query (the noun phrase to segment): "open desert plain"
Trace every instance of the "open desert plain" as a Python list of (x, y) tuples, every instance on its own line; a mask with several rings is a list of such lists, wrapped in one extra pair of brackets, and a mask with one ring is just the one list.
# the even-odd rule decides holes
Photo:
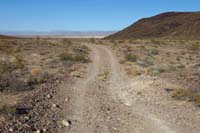
[[(167, 12), (172, 8), (168, 8), (165, 4), (166, 12), (152, 15), (148, 14), (139, 14), (140, 18), (126, 28), (122, 26), (120, 30), (110, 29), (101, 31), (97, 30), (73, 31), (39, 32), (18, 30), (14, 32), (9, 29), (10, 25), (20, 27), (16, 18), (16, 25), (8, 23), (7, 27), (10, 31), (0, 30), (0, 73), (0, 133), (200, 133), (200, 18), (200, 12), (196, 11), (184, 11), (190, 7), (196, 7), (198, 1), (195, 6), (189, 2), (188, 6), (181, 7), (177, 6), (180, 2), (176, 0), (175, 7), (182, 11)], [(79, 2), (78, 3), (70, 2), (70, 6), (64, 2), (61, 4), (50, 2), (48, 8), (54, 7), (54, 3), (61, 8), (50, 12), (61, 13), (61, 9), (66, 13), (71, 10), (72, 4), (82, 7), (82, 4), (86, 6), (93, 5), (91, 10), (100, 13), (98, 8), (105, 4), (105, 0), (93, 2), (89, 0), (85, 3)], [(77, 23), (69, 21), (62, 21), (68, 25), (80, 27), (80, 22), (83, 22), (82, 27), (90, 28), (91, 24), (86, 25), (84, 20), (80, 21), (78, 18)], [(132, 6), (123, 3), (123, 8), (118, 1), (113, 5), (121, 8), (116, 11), (128, 8), (132, 11)], [(58, 20), (52, 22), (59, 27), (60, 21), (58, 14), (53, 14)], [(4, 6), (12, 5), (14, 7), (20, 6), (14, 2), (3, 3)], [(91, 15), (92, 12), (84, 9), (83, 16)], [(50, 27), (52, 26), (43, 18), (45, 14), (41, 14), (41, 23), (44, 21)], [(97, 23), (95, 19), (93, 22), (99, 26), (106, 27), (103, 22)], [(132, 4), (140, 5), (141, 3), (136, 0)], [(31, 7), (27, 2), (21, 3), (33, 8), (35, 3)], [(34, 16), (29, 21), (33, 23)], [(62, 8), (66, 6), (71, 8), (68, 9)], [(38, 23), (39, 29), (43, 27)], [(109, 0), (107, 4), (112, 5)], [(126, 0), (129, 4), (132, 1)], [(154, 5), (157, 0), (153, 0)], [(109, 21), (104, 22), (109, 25)], [(159, 11), (156, 7), (155, 12)], [(37, 9), (43, 11), (44, 9)], [(120, 19), (119, 22), (123, 23)]]

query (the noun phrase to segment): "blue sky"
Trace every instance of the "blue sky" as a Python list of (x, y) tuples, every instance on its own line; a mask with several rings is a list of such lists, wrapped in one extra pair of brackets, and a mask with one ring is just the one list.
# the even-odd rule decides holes
[(0, 0), (0, 31), (7, 30), (21, 31), (28, 30), (39, 31), (62, 30), (88, 31), (95, 30), (119, 30), (131, 24), (137, 20), (144, 17), (148, 17), (162, 12), (173, 11), (200, 11), (200, 0)]

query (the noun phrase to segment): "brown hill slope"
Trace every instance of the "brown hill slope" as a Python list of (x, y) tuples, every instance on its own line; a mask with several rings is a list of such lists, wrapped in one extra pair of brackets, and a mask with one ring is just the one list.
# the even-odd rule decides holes
[(157, 38), (162, 38), (181, 39), (200, 39), (200, 12), (169, 12), (161, 14), (149, 18), (145, 18), (138, 21), (130, 26), (119, 32), (110, 36), (106, 37), (106, 39), (130, 39)]

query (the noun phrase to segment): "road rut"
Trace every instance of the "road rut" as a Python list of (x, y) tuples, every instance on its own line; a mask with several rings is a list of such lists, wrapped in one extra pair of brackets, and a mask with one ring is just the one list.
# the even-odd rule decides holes
[[(123, 91), (125, 87), (130, 87), (132, 84), (131, 80), (124, 74), (123, 69), (118, 63), (117, 59), (111, 50), (105, 46), (96, 45), (90, 44), (86, 44), (91, 50), (91, 57), (93, 62), (90, 64), (87, 70), (87, 76), (83, 79), (79, 79), (68, 87), (70, 87), (69, 91), (67, 95), (70, 99), (70, 103), (67, 111), (66, 116), (72, 123), (66, 131), (68, 133), (106, 133), (152, 133), (172, 133), (174, 132), (167, 123), (158, 118), (154, 115), (147, 112), (143, 110), (143, 107), (135, 106), (132, 102), (132, 100), (127, 91)], [(65, 85), (62, 87), (66, 87)]]

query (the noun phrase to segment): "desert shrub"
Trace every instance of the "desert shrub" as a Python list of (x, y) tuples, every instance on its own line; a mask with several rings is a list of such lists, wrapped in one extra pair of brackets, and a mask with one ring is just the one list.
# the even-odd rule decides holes
[(6, 47), (5, 46), (4, 51), (7, 55), (12, 55), (13, 51), (14, 51), (13, 48), (10, 47)]
[(141, 60), (137, 61), (137, 63), (139, 66), (146, 67), (152, 66), (154, 64), (153, 60), (155, 60), (151, 57), (146, 57)]
[(151, 42), (151, 43), (156, 44), (161, 44), (161, 41), (156, 39), (152, 39)]
[(199, 50), (200, 46), (198, 43), (194, 43), (190, 45), (188, 49), (194, 51), (195, 51)]
[(11, 113), (14, 114), (15, 112), (15, 110), (13, 106), (12, 108), (9, 104), (2, 102), (0, 102), (0, 114), (7, 114)]
[(136, 62), (138, 60), (138, 56), (130, 53), (128, 53), (125, 57), (126, 60), (132, 62)]
[(18, 69), (23, 69), (25, 67), (24, 62), (24, 61), (20, 55), (17, 55), (15, 58), (15, 63)]
[(71, 45), (73, 44), (72, 41), (66, 38), (64, 39), (62, 39), (62, 43), (70, 46)]
[(89, 54), (89, 50), (90, 51), (88, 47), (83, 45), (79, 46), (74, 46), (73, 51), (77, 53), (88, 54)]
[(103, 44), (105, 43), (101, 40), (98, 40), (98, 44)]
[(188, 90), (187, 89), (179, 88), (180, 89), (176, 89), (172, 92), (171, 97), (176, 99), (179, 100), (185, 100), (193, 102), (199, 106), (200, 104), (200, 94), (199, 93)]
[(141, 45), (138, 47), (142, 50), (147, 50), (146, 46), (145, 45)]
[(96, 42), (95, 38), (90, 38), (89, 42), (90, 41), (92, 43), (96, 43)]
[(36, 76), (42, 73), (42, 69), (38, 68), (35, 68), (30, 71), (30, 72), (32, 76)]
[(74, 59), (72, 54), (67, 52), (64, 52), (59, 55), (60, 60), (65, 61), (73, 61)]
[(61, 53), (59, 56), (62, 61), (67, 61), (76, 62), (80, 62), (85, 63), (90, 62), (89, 57), (87, 55), (79, 53), (75, 54), (71, 54), (66, 52), (65, 53)]
[(118, 44), (117, 43), (116, 41), (112, 39), (111, 41), (110, 39), (110, 43), (114, 44)]
[(35, 68), (31, 70), (30, 73), (31, 74), (29, 78), (29, 84), (34, 85), (38, 85), (44, 83), (49, 79), (50, 79), (51, 75), (47, 72), (43, 70), (40, 68)]
[(200, 67), (198, 68), (197, 69), (197, 73), (200, 77)]
[(32, 89), (32, 86), (29, 85), (29, 80), (28, 76), (27, 78), (21, 78), (23, 77), (22, 75), (18, 73), (12, 72), (13, 73), (9, 73), (0, 75), (0, 91), (17, 91), (15, 92), (22, 91)]
[(179, 64), (175, 66), (178, 68), (183, 68), (187, 67), (183, 64)]
[(44, 72), (42, 72), (36, 69), (35, 69), (30, 72), (28, 70), (26, 71), (23, 70), (23, 72), (21, 71), (13, 71), (9, 73), (5, 73), (0, 75), (0, 91), (13, 92), (19, 92), (24, 91), (31, 90), (35, 88), (36, 88), (36, 86), (41, 84), (42, 83), (46, 82), (50, 77), (49, 75)]
[(2, 74), (6, 73), (10, 73), (16, 69), (17, 69), (17, 68), (16, 64), (13, 63), (9, 61), (0, 61), (0, 73)]
[(133, 40), (129, 40), (128, 43), (133, 44), (135, 42)]
[(30, 86), (41, 85), (39, 84), (45, 83), (49, 78), (50, 80), (51, 75), (47, 72), (39, 71), (35, 71), (36, 73), (35, 74), (30, 76), (29, 78), (29, 82), (28, 80)]
[(181, 51), (181, 55), (186, 55), (186, 52), (185, 51)]
[(175, 69), (175, 67), (169, 64), (166, 64), (165, 63), (161, 64), (152, 66), (149, 70), (150, 73), (151, 71), (151, 73), (156, 75), (161, 73), (174, 71)]
[(177, 89), (176, 89), (172, 92), (171, 97), (179, 100), (190, 100), (194, 99), (194, 96), (191, 91), (181, 88)]
[(127, 68), (126, 71), (128, 75), (134, 76), (138, 76), (143, 74), (144, 72), (145, 74), (145, 71), (138, 68), (134, 68), (136, 67), (132, 68)]
[(78, 54), (74, 56), (73, 60), (77, 62), (87, 63), (91, 61), (90, 60), (88, 56), (82, 54)]
[(118, 43), (125, 43), (125, 40), (119, 40)]
[(132, 51), (132, 47), (129, 45), (125, 45), (124, 48), (125, 46), (124, 52), (129, 53)]
[(99, 79), (103, 81), (106, 81), (107, 80), (109, 76), (109, 72), (108, 71), (104, 71), (104, 72), (98, 75)]
[(151, 49), (148, 54), (151, 55), (158, 55), (159, 53), (160, 52), (156, 49)]

